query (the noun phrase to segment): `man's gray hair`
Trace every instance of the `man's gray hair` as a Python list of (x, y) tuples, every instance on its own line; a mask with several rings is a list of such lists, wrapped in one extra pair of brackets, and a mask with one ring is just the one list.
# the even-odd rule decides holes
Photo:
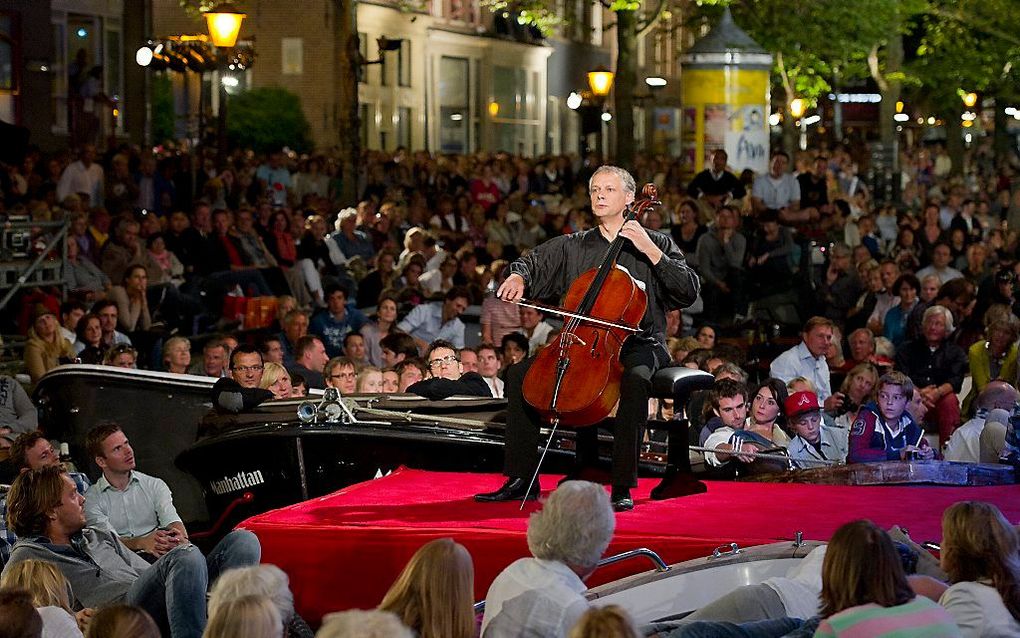
[(626, 170), (617, 166), (607, 165), (603, 165), (596, 169), (589, 180), (589, 192), (596, 176), (604, 173), (608, 173), (617, 176), (620, 180), (624, 190), (636, 195), (636, 183), (634, 177)]
[(244, 596), (257, 595), (267, 597), (277, 609), (285, 625), (295, 614), (292, 592), (289, 588), (289, 580), (287, 574), (277, 566), (270, 564), (261, 564), (254, 566), (231, 569), (223, 573), (215, 582), (210, 593), (208, 607), (209, 617), (224, 603)]
[(413, 638), (414, 635), (410, 629), (403, 625), (397, 615), (389, 611), (353, 609), (329, 614), (324, 617), (322, 626), (316, 634), (316, 638)]
[(943, 316), (945, 323), (947, 332), (951, 333), (955, 330), (953, 316), (951, 311), (944, 306), (938, 305), (934, 305), (925, 310), (922, 319), (922, 326), (925, 326), (930, 318), (936, 315), (940, 315)]
[(615, 528), (615, 517), (608, 494), (602, 486), (586, 481), (567, 481), (558, 487), (545, 502), (541, 510), (532, 514), (529, 520), (527, 535), (529, 549), (536, 558), (556, 561), (585, 570), (594, 568), (608, 546)]

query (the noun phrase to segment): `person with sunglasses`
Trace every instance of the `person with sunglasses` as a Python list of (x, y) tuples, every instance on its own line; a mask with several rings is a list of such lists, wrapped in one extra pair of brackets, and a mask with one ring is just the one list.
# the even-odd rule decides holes
[(478, 372), (464, 372), (453, 343), (438, 338), (430, 344), (426, 356), (426, 364), (428, 371), (426, 378), (409, 386), (406, 391), (429, 399), (436, 400), (458, 395), (485, 397), (492, 398), (492, 393), (488, 385)]

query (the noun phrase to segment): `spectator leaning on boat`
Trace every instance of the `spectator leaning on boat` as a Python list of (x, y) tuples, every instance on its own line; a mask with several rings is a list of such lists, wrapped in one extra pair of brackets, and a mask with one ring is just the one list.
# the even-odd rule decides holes
[(435, 400), (457, 395), (492, 397), (490, 387), (478, 372), (464, 372), (456, 350), (450, 342), (438, 338), (430, 346), (426, 358), (429, 377), (408, 387), (406, 391)]
[(787, 447), (789, 457), (797, 468), (806, 469), (825, 466), (824, 464), (810, 462), (814, 460), (842, 463), (846, 460), (848, 443), (846, 431), (822, 424), (822, 411), (816, 394), (809, 391), (795, 392), (785, 401), (785, 410), (789, 428), (794, 435)]
[(541, 510), (530, 516), (527, 533), (528, 545), (533, 557), (519, 559), (507, 567), (495, 578), (486, 595), (486, 607), (480, 633), (486, 638), (499, 638), (532, 635), (550, 638), (564, 638), (588, 608), (588, 603), (582, 594), (587, 588), (583, 581), (591, 575), (609, 544), (615, 527), (615, 517), (608, 494), (602, 486), (584, 481), (566, 481), (551, 494)]
[(257, 348), (246, 344), (238, 347), (230, 355), (230, 366), (231, 376), (219, 379), (213, 387), (212, 393), (214, 406), (218, 410), (236, 413), (253, 408), (265, 401), (273, 398), (272, 392), (259, 387), (265, 369), (262, 356)]
[(921, 428), (906, 410), (914, 391), (914, 386), (910, 378), (901, 372), (895, 371), (882, 375), (877, 385), (876, 402), (867, 404), (859, 410), (850, 430), (848, 462), (869, 462), (890, 460), (933, 459), (936, 452), (928, 443)]

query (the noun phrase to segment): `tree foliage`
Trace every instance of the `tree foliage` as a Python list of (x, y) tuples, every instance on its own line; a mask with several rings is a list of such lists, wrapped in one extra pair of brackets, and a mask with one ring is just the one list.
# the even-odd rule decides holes
[(300, 98), (295, 94), (278, 86), (254, 89), (231, 97), (228, 103), (227, 127), (230, 144), (252, 148), (258, 152), (265, 152), (287, 146), (298, 152), (307, 152), (313, 148), (310, 138), (310, 126), (302, 111)]

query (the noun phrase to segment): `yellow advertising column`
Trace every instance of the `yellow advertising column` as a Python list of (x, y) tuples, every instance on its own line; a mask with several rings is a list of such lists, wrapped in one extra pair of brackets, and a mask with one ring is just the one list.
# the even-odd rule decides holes
[(710, 164), (711, 154), (718, 149), (725, 149), (728, 155), (728, 164), (737, 174), (748, 167), (759, 174), (767, 171), (769, 148), (769, 92), (772, 57), (735, 24), (727, 7), (719, 24), (681, 57), (681, 131), (682, 153), (686, 164), (695, 174)]

